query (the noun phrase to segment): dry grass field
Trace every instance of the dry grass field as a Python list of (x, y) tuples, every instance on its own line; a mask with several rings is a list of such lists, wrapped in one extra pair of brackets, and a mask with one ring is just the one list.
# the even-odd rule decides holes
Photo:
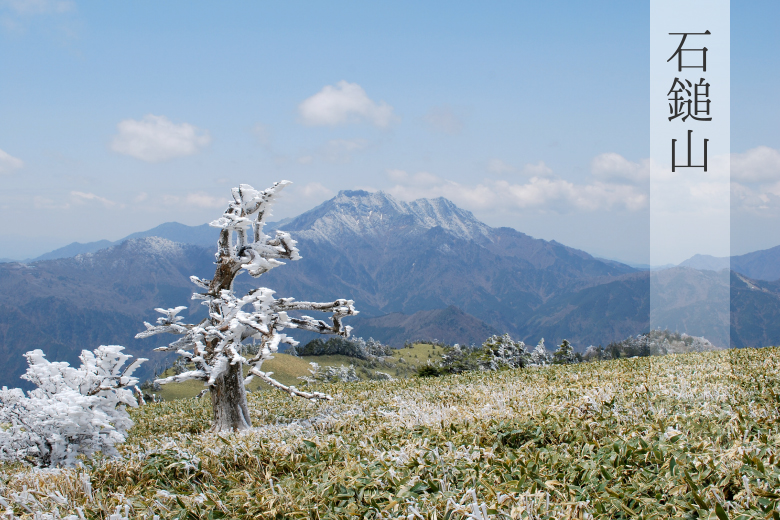
[(210, 434), (208, 400), (181, 399), (143, 407), (131, 412), (136, 423), (118, 459), (90, 460), (79, 469), (36, 470), (17, 465), (2, 466), (0, 494), (15, 516), (33, 518), (32, 510), (88, 518), (338, 518), (482, 519), (491, 518), (713, 518), (778, 518), (780, 495), (780, 383), (780, 350), (770, 348), (721, 351), (447, 376), (321, 385), (335, 399), (330, 402), (312, 402), (269, 391), (251, 393), (250, 402), (255, 427), (246, 433)]

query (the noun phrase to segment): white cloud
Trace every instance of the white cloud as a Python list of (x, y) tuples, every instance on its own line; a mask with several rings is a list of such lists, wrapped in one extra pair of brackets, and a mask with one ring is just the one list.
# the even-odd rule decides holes
[(635, 211), (647, 206), (647, 195), (636, 188), (632, 186), (599, 182), (578, 185), (562, 179), (543, 178), (535, 177), (523, 184), (511, 184), (506, 181), (499, 181), (495, 184), (494, 188), (502, 199), (521, 208), (534, 207), (541, 207), (559, 212), (567, 212), (572, 209), (591, 211), (617, 208)]
[(731, 183), (730, 187), (731, 209), (763, 213), (764, 215), (768, 211), (777, 212), (780, 208), (780, 151), (766, 146), (759, 146), (743, 153), (730, 155), (730, 163)]
[(631, 185), (603, 182), (598, 180), (585, 184), (577, 184), (551, 176), (552, 171), (542, 162), (535, 165), (526, 165), (527, 170), (535, 169), (544, 176), (536, 175), (521, 183), (515, 183), (504, 180), (487, 180), (475, 185), (465, 185), (444, 179), (427, 172), (411, 174), (401, 170), (388, 170), (387, 175), (396, 185), (387, 191), (407, 201), (423, 197), (430, 198), (442, 196), (469, 209), (482, 209), (508, 211), (531, 208), (563, 213), (574, 210), (587, 211), (618, 209), (636, 211), (647, 207), (648, 197), (644, 190)]
[(766, 146), (760, 146), (739, 154), (732, 154), (731, 159), (731, 175), (733, 180), (740, 182), (767, 182), (780, 181), (780, 151)]
[(428, 172), (421, 172), (411, 175), (402, 170), (395, 169), (391, 169), (386, 172), (388, 176), (392, 181), (418, 187), (423, 186), (434, 186), (447, 182), (435, 175)]
[(762, 190), (764, 194), (769, 194), (773, 195), (777, 197), (780, 197), (780, 181), (770, 185), (766, 185), (762, 187)]
[(299, 114), (303, 123), (309, 126), (333, 126), (366, 121), (378, 127), (386, 127), (396, 119), (393, 113), (393, 107), (382, 101), (377, 103), (369, 98), (363, 88), (359, 84), (340, 81), (335, 87), (327, 85), (318, 93), (300, 103), (298, 107)]
[(780, 210), (780, 182), (758, 186), (757, 188), (747, 186), (737, 182), (732, 182), (730, 188), (730, 197), (732, 211), (737, 210), (742, 210), (752, 212), (765, 212), (770, 210), (775, 211)]
[(125, 204), (119, 204), (116, 202), (90, 192), (74, 191), (69, 191), (68, 196), (58, 199), (53, 199), (42, 196), (36, 196), (32, 199), (36, 209), (62, 210), (66, 210), (89, 203), (98, 203), (107, 208), (124, 208)]
[(100, 202), (105, 207), (111, 207), (116, 206), (115, 202), (105, 198), (92, 193), (88, 193), (76, 191), (71, 191), (70, 194), (73, 202), (77, 204), (82, 204), (89, 201)]
[(210, 143), (211, 139), (209, 133), (187, 123), (174, 124), (165, 116), (146, 115), (141, 121), (129, 119), (121, 121), (117, 126), (119, 133), (114, 138), (111, 144), (111, 150), (148, 162), (158, 162), (170, 159), (194, 154)]
[(24, 166), (24, 162), (17, 158), (12, 156), (6, 152), (0, 149), (0, 174), (7, 174), (11, 172)]
[(17, 13), (17, 14), (28, 15), (63, 13), (75, 9), (75, 3), (67, 0), (0, 0), (0, 6), (4, 7)]
[(463, 122), (454, 112), (449, 106), (445, 106), (434, 107), (430, 109), (424, 118), (426, 122), (431, 129), (453, 135), (460, 133), (463, 127)]
[(649, 161), (645, 159), (638, 163), (633, 162), (626, 159), (619, 154), (610, 152), (601, 154), (594, 158), (591, 162), (591, 172), (596, 178), (606, 182), (639, 183), (647, 181), (649, 177)]
[(386, 172), (389, 179), (395, 182), (401, 183), (405, 182), (408, 178), (408, 173), (405, 171), (397, 169), (390, 169)]

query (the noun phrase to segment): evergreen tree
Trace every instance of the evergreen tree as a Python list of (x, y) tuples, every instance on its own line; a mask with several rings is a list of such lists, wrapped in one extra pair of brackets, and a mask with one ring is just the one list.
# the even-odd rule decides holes
[(573, 348), (568, 340), (564, 339), (562, 343), (553, 355), (552, 364), (570, 364), (574, 362), (575, 358)]

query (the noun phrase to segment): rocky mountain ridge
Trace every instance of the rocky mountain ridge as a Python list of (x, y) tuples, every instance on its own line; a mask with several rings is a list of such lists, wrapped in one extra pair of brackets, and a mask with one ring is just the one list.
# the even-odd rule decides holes
[[(347, 191), (298, 217), (269, 225), (268, 230), (281, 227), (296, 239), (303, 259), (273, 270), (256, 281), (243, 274), (235, 280), (238, 293), (261, 285), (275, 289), (277, 295), (305, 300), (354, 299), (361, 314), (354, 318), (355, 334), (397, 344), (427, 335), (450, 342), (478, 343), (480, 336), (507, 332), (531, 345), (544, 337), (549, 345), (568, 338), (581, 351), (590, 344), (606, 344), (649, 330), (650, 273), (598, 258), (556, 242), (537, 239), (510, 228), (491, 228), (445, 199), (400, 202), (383, 193)], [(212, 277), (216, 239), (207, 247), (174, 243), (164, 238), (144, 236), (99, 251), (53, 260), (0, 264), (0, 355), (5, 361), (0, 384), (16, 385), (24, 364), (21, 352), (40, 347), (54, 358), (74, 362), (81, 349), (104, 344), (124, 344), (132, 354), (151, 358), (142, 377), (165, 361), (162, 355), (149, 352), (166, 339), (140, 341), (133, 338), (144, 322), (156, 319), (154, 308), (189, 304), (190, 323), (203, 308), (189, 298), (195, 289), (188, 276)], [(739, 346), (762, 346), (780, 342), (780, 285), (734, 274), (731, 283), (732, 305), (731, 330), (718, 330), (719, 338), (706, 337)], [(677, 267), (679, 280), (694, 285), (700, 295), (724, 289), (696, 271)], [(678, 307), (669, 315), (684, 327), (688, 319), (701, 313), (706, 297)], [(214, 228), (197, 227), (186, 230), (190, 240), (206, 240)], [(177, 226), (160, 226), (167, 234), (182, 231)], [(293, 336), (304, 342), (312, 338), (293, 330)]]

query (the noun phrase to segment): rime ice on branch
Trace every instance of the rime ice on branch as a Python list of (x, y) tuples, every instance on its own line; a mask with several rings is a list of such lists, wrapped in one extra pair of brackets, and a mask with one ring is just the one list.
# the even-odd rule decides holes
[[(272, 290), (260, 287), (239, 298), (233, 294), (233, 280), (243, 270), (255, 278), (284, 263), (279, 259), (299, 260), (300, 256), (295, 242), (288, 233), (277, 230), (273, 238), (265, 234), (263, 228), (277, 193), (290, 181), (280, 181), (262, 192), (244, 184), (232, 190), (233, 200), (221, 217), (209, 224), (221, 229), (216, 256), (216, 270), (213, 279), (207, 280), (192, 276), (191, 281), (206, 291), (193, 294), (193, 299), (200, 299), (208, 308), (209, 316), (199, 324), (184, 324), (178, 313), (187, 308), (155, 309), (162, 314), (155, 326), (145, 322), (147, 330), (138, 334), (137, 339), (163, 333), (182, 335), (180, 339), (156, 350), (178, 352), (195, 369), (156, 381), (161, 384), (192, 379), (203, 380), (210, 391), (213, 410), (212, 431), (245, 429), (251, 426), (247, 405), (245, 386), (254, 376), (291, 394), (311, 399), (331, 399), (327, 395), (316, 392), (303, 392), (292, 386), (285, 386), (261, 370), (263, 361), (271, 358), (281, 342), (294, 346), (298, 343), (281, 332), (285, 328), (306, 330), (324, 334), (337, 334), (347, 338), (351, 328), (342, 324), (343, 317), (357, 314), (352, 300), (340, 299), (329, 303), (297, 302), (292, 298), (275, 298)], [(291, 317), (288, 311), (313, 310), (332, 313), (330, 323), (307, 316)], [(257, 355), (247, 357), (243, 342), (250, 339), (260, 342)], [(242, 369), (244, 365), (249, 367), (248, 377), (244, 379)]]

